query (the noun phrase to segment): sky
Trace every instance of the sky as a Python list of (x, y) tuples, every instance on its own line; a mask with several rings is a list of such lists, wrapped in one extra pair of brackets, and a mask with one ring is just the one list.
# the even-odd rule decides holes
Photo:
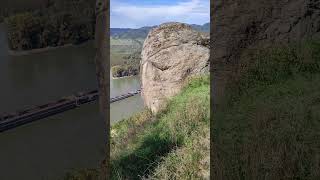
[(158, 25), (165, 22), (181, 22), (191, 24), (197, 24), (202, 25), (202, 24), (210, 22), (210, 0), (111, 0), (110, 3), (111, 7), (110, 18), (110, 27), (113, 28), (141, 28), (139, 27)]

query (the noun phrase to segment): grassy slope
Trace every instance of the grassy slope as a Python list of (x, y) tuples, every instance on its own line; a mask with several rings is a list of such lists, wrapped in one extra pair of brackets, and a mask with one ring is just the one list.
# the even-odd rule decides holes
[(129, 119), (121, 121), (112, 127), (111, 152), (112, 174), (112, 179), (139, 179), (145, 175), (152, 179), (200, 179), (205, 176), (208, 176), (209, 170), (209, 97), (209, 76), (199, 77), (188, 82), (188, 86), (184, 89), (182, 93), (172, 99), (166, 109), (155, 117), (147, 110)]
[(215, 147), (215, 160), (214, 174), (221, 179), (252, 179), (256, 180), (261, 179), (320, 179), (320, 173), (320, 61), (320, 43), (305, 43), (302, 47), (284, 47), (267, 51), (263, 51), (253, 58), (255, 63), (241, 76), (240, 80), (229, 89), (226, 103), (215, 114), (215, 128), (211, 131), (214, 131)]

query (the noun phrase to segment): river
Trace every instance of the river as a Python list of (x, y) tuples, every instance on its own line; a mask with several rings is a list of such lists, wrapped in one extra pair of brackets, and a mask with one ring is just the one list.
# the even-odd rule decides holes
[[(66, 112), (0, 133), (0, 180), (43, 179), (61, 179), (67, 171), (74, 169), (87, 168), (96, 168), (104, 156), (105, 133), (104, 122), (99, 118), (98, 103), (94, 102)], [(0, 24), (0, 114), (6, 112), (12, 112), (21, 109), (27, 108), (34, 105), (40, 105), (75, 93), (81, 91), (96, 89), (97, 84), (96, 81), (94, 59), (94, 51), (92, 43), (88, 43), (75, 47), (68, 47), (30, 55), (22, 56), (10, 56), (8, 53), (7, 40), (4, 27)], [(115, 122), (130, 116), (143, 108), (143, 104), (140, 96), (136, 96), (111, 104), (111, 123)], [(110, 79), (111, 89), (111, 97), (130, 91), (138, 89), (140, 85), (139, 77), (131, 77), (114, 80)]]

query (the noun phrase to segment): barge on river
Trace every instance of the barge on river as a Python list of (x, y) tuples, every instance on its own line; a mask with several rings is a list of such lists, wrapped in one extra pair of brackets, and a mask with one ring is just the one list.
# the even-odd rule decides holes
[[(80, 105), (88, 103), (97, 100), (99, 96), (98, 90), (93, 90), (85, 93), (81, 92), (71, 96), (65, 97), (57, 101), (38, 106), (24, 110), (13, 113), (0, 116), (0, 132), (7, 130), (38, 120), (60, 113), (79, 107)], [(110, 103), (116, 102), (138, 94), (142, 91), (137, 89), (136, 91), (127, 93), (123, 95), (117, 96), (110, 99)]]

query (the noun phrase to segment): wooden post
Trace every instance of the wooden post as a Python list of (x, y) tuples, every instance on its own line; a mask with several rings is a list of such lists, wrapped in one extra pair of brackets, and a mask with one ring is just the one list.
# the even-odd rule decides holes
[(109, 1), (105, 0), (96, 0), (96, 18), (95, 37), (95, 41), (96, 55), (95, 59), (97, 80), (98, 81), (99, 99), (100, 114), (105, 123), (106, 131), (106, 156), (101, 165), (101, 180), (109, 179), (110, 171), (109, 159), (110, 145), (110, 132), (109, 109), (110, 105), (109, 100), (110, 83), (109, 70), (109, 39), (109, 34), (107, 31), (110, 25), (109, 17), (110, 9)]

